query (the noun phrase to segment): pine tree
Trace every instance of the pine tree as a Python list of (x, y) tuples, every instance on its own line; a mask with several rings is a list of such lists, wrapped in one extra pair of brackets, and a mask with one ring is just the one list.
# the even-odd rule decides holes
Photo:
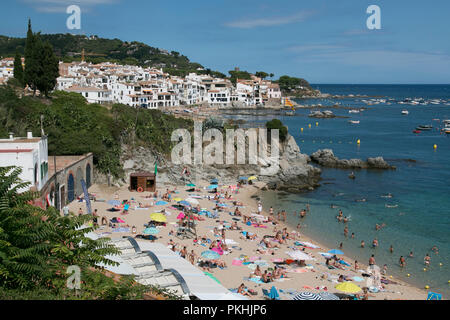
[(39, 63), (40, 65), (37, 86), (42, 95), (48, 96), (49, 91), (53, 90), (56, 85), (59, 74), (59, 63), (53, 51), (53, 47), (51, 45), (48, 41), (44, 43), (37, 41), (37, 46), (41, 48), (39, 51)]
[(29, 20), (28, 25), (27, 37), (25, 45), (25, 60), (24, 81), (25, 85), (28, 85), (33, 91), (34, 95), (37, 89), (36, 84), (38, 78), (39, 62), (40, 61), (36, 60), (37, 53), (36, 51), (40, 49), (36, 47), (36, 43), (37, 37), (33, 34), (31, 26), (31, 20)]
[(14, 78), (18, 80), (21, 85), (24, 86), (24, 72), (22, 64), (21, 57), (20, 53), (17, 50), (16, 53), (14, 63)]

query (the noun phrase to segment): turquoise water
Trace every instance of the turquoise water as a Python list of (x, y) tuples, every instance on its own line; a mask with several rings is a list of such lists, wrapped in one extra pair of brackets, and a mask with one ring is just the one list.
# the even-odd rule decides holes
[[(310, 154), (319, 149), (331, 148), (338, 158), (362, 158), (382, 156), (398, 169), (382, 171), (355, 170), (356, 180), (347, 178), (351, 170), (323, 169), (321, 186), (315, 191), (298, 195), (280, 195), (269, 191), (263, 194), (263, 204), (266, 208), (273, 205), (276, 210), (286, 209), (290, 214), (289, 221), (293, 227), (300, 222), (305, 225), (303, 232), (331, 247), (336, 247), (343, 241), (343, 251), (349, 256), (366, 264), (371, 254), (375, 254), (377, 264), (381, 266), (387, 263), (389, 272), (411, 283), (422, 287), (429, 285), (431, 291), (440, 292), (446, 297), (450, 297), (450, 189), (450, 135), (441, 134), (437, 129), (442, 123), (433, 119), (450, 119), (450, 106), (444, 104), (450, 102), (450, 86), (326, 85), (316, 85), (321, 91), (334, 94), (362, 94), (392, 98), (390, 106), (385, 103), (369, 106), (362, 102), (361, 98), (330, 100), (317, 99), (297, 101), (302, 104), (320, 103), (325, 106), (339, 102), (344, 106), (369, 108), (358, 114), (350, 114), (344, 109), (331, 109), (336, 115), (350, 116), (352, 120), (360, 120), (360, 124), (349, 124), (347, 119), (308, 119), (309, 110), (297, 110), (294, 117), (285, 116), (281, 118), (299, 145), (302, 153)], [(408, 105), (396, 103), (406, 97), (430, 99), (444, 99), (444, 103), (437, 105)], [(355, 239), (345, 238), (343, 233), (344, 225), (335, 219), (339, 209), (343, 210), (344, 215), (352, 218), (348, 225), (350, 234), (355, 232)], [(311, 214), (304, 219), (292, 216), (292, 212), (303, 209), (308, 202), (311, 207)], [(435, 127), (432, 131), (419, 134), (412, 133), (415, 127), (422, 124), (431, 124)], [(423, 258), (427, 252), (431, 257), (431, 264), (425, 272)], [(401, 269), (397, 262), (401, 255), (406, 258), (407, 266)], [(370, 245), (375, 237), (379, 240), (379, 247), (373, 250)], [(430, 249), (435, 245), (439, 248), (439, 255), (433, 254)], [(375, 231), (375, 223), (387, 225), (381, 230)], [(366, 249), (360, 248), (361, 239), (365, 241)], [(401, 115), (403, 109), (409, 110), (409, 115)], [(392, 198), (380, 197), (391, 192)], [(394, 249), (393, 255), (388, 251), (391, 244)], [(410, 250), (414, 253), (414, 258), (408, 258)], [(338, 209), (331, 209), (330, 204), (338, 205)], [(385, 204), (398, 206), (394, 208), (387, 208)], [(366, 202), (355, 202), (365, 197)], [(412, 158), (417, 162), (404, 161)], [(361, 142), (359, 147), (356, 142), (358, 138)], [(432, 148), (436, 143), (437, 149)]]

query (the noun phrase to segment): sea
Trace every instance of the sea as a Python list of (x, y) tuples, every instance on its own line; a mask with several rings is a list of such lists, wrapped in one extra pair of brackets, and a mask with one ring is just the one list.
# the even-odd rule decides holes
[[(288, 128), (303, 153), (310, 154), (320, 149), (330, 148), (339, 159), (346, 159), (382, 156), (389, 164), (396, 166), (396, 170), (350, 170), (323, 168), (321, 186), (313, 191), (299, 194), (290, 194), (267, 191), (260, 197), (265, 208), (273, 207), (275, 212), (284, 209), (288, 212), (288, 223), (294, 228), (300, 223), (304, 234), (331, 248), (337, 248), (342, 242), (345, 255), (367, 265), (369, 257), (374, 254), (378, 266), (387, 265), (388, 273), (421, 288), (429, 287), (428, 291), (440, 293), (445, 298), (450, 298), (450, 134), (441, 133), (442, 121), (450, 118), (450, 85), (336, 85), (318, 84), (312, 86), (322, 92), (346, 97), (319, 99), (299, 99), (294, 101), (302, 105), (320, 105), (331, 107), (316, 110), (330, 110), (338, 117), (330, 119), (319, 119), (307, 117), (312, 109), (297, 109), (294, 116), (264, 114), (263, 110), (259, 116), (239, 117), (252, 122), (262, 123), (278, 117)], [(349, 237), (344, 236), (344, 223), (336, 220), (339, 209), (348, 219)], [(294, 214), (305, 208), (308, 203), (311, 211), (303, 220)], [(418, 125), (432, 125), (431, 130), (412, 133)], [(430, 254), (431, 262), (427, 268), (424, 264), (425, 254)], [(406, 266), (402, 268), (399, 264), (400, 255), (406, 258)], [(371, 243), (377, 237), (379, 247), (372, 248)], [(351, 114), (346, 107), (364, 111)], [(380, 231), (375, 229), (376, 224), (385, 225)], [(356, 179), (350, 179), (349, 174), (353, 171)], [(438, 254), (431, 250), (434, 245), (438, 248)], [(362, 239), (366, 244), (364, 249), (360, 246)], [(402, 110), (408, 110), (409, 115), (403, 115)], [(359, 124), (350, 123), (349, 120), (359, 121)], [(331, 108), (338, 103), (341, 108)], [(354, 232), (354, 240), (349, 236)], [(388, 249), (393, 246), (393, 253)]]

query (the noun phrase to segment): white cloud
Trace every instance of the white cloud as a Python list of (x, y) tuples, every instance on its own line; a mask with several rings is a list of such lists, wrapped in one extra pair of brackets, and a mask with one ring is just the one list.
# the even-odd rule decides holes
[(303, 21), (311, 15), (312, 15), (312, 11), (304, 11), (291, 15), (272, 17), (259, 18), (251, 19), (244, 19), (226, 23), (225, 26), (229, 27), (238, 28), (248, 29), (258, 27), (265, 27), (281, 25), (294, 23)]

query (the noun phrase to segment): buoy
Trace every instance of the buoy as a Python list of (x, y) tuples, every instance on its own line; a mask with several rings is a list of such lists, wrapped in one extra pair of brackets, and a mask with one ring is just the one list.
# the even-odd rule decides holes
[(311, 124), (307, 125), (310, 127), (308, 128), (311, 128)]
[(303, 132), (303, 128), (301, 128), (301, 132)]
[(437, 144), (434, 144), (433, 148), (436, 149), (437, 149)]
[(390, 274), (390, 278), (393, 278), (392, 274), (391, 276)]
[(318, 124), (320, 123), (316, 122), (316, 126), (318, 126)]
[(358, 139), (357, 142), (357, 144), (360, 144), (360, 139)]
[(426, 272), (428, 270), (425, 268), (423, 268), (423, 271)]
[(408, 272), (407, 276), (410, 277), (410, 274)]
[(438, 264), (441, 266), (444, 264), (440, 263)]
[(425, 289), (429, 289), (430, 288), (427, 284), (425, 287)]

